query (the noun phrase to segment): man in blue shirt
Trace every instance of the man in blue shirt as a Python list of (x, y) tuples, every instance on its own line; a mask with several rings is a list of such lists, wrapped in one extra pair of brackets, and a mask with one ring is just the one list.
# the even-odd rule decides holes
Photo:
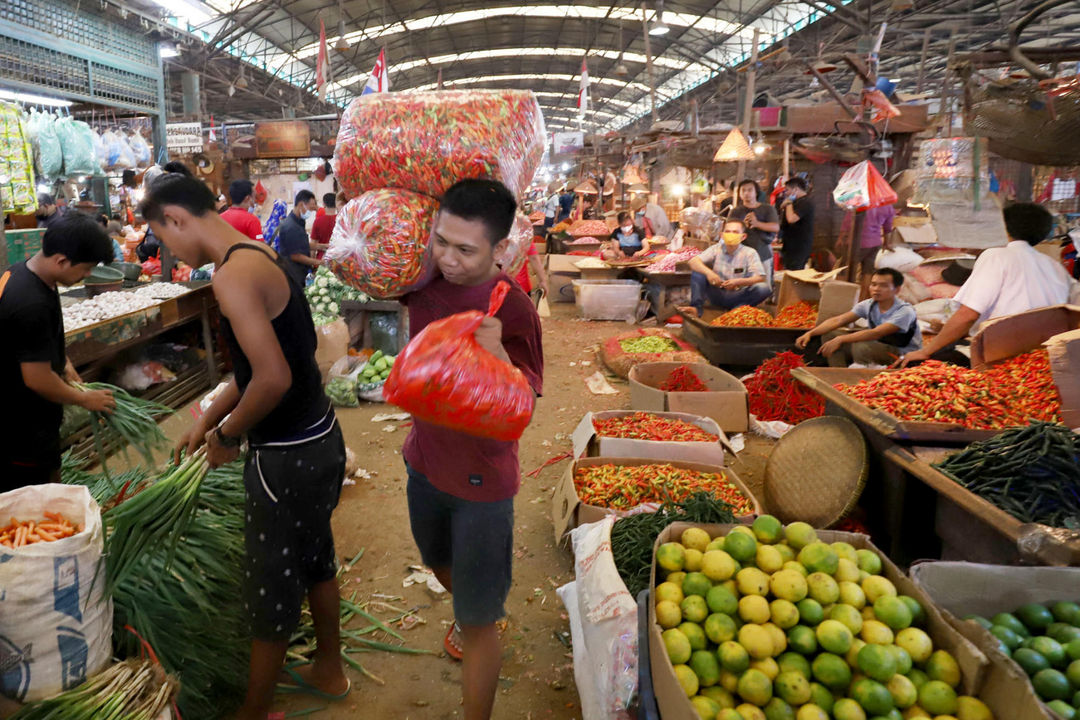
[[(846, 367), (852, 362), (867, 365), (890, 365), (906, 353), (922, 348), (922, 338), (917, 316), (913, 306), (895, 297), (905, 278), (896, 269), (882, 268), (874, 271), (870, 281), (870, 298), (859, 303), (849, 312), (825, 321), (796, 340), (796, 346), (804, 350), (815, 337), (827, 336), (817, 352), (827, 359), (831, 367)], [(836, 332), (842, 327), (852, 323), (861, 318), (867, 321), (869, 329), (852, 332)]]
[(314, 219), (317, 207), (315, 194), (308, 190), (301, 190), (295, 196), (294, 209), (282, 222), (277, 231), (277, 250), (284, 260), (289, 277), (298, 284), (301, 289), (305, 286), (308, 272), (318, 268), (320, 263), (311, 256), (309, 237), (306, 228), (306, 221)]
[(690, 260), (691, 278), (691, 305), (701, 317), (706, 302), (713, 306), (728, 310), (746, 305), (758, 305), (771, 296), (771, 288), (767, 285), (765, 271), (757, 252), (751, 248), (742, 244), (746, 237), (745, 224), (740, 220), (728, 219), (724, 225), (721, 241)]

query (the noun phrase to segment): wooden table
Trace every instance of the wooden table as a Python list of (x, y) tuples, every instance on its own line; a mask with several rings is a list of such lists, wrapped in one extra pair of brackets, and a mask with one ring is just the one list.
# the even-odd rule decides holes
[(646, 294), (650, 301), (654, 314), (659, 318), (665, 314), (676, 314), (678, 310), (669, 304), (669, 294), (672, 288), (689, 286), (691, 275), (690, 270), (663, 273), (647, 272), (641, 268), (633, 269), (646, 286)]

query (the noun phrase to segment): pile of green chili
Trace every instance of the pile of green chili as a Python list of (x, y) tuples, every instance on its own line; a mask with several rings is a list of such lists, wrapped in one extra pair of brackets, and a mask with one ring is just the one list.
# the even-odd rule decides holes
[(1055, 527), (1080, 528), (1080, 438), (1064, 425), (1045, 422), (1034, 422), (1028, 426), (1009, 429), (987, 440), (974, 443), (935, 466), (965, 488), (997, 506), (1023, 522), (1039, 523)]

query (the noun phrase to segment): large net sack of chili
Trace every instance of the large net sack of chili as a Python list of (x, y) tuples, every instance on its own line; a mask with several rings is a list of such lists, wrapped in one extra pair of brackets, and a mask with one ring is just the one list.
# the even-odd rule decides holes
[(372, 93), (353, 100), (342, 117), (334, 155), (334, 173), (348, 198), (372, 189), (392, 187), (406, 189), (438, 198), (457, 181), (469, 178), (498, 179), (518, 197), (524, 193), (541, 161), (545, 146), (545, 129), (539, 105), (532, 92), (516, 90), (477, 90), (382, 94)]
[(330, 269), (346, 284), (377, 299), (391, 299), (420, 288), (430, 279), (433, 271), (430, 249), (434, 219), (438, 208), (438, 202), (427, 196), (400, 189), (380, 189), (368, 192), (348, 202), (338, 213), (326, 259)]
[(529, 248), (533, 240), (533, 230), (532, 225), (527, 216), (519, 212), (516, 215), (504, 249), (496, 253), (495, 261), (504, 272), (512, 277), (516, 276), (526, 262)]
[[(531, 419), (534, 403), (534, 394), (523, 373), (512, 365), (497, 358), (478, 344), (474, 334), (486, 316), (482, 312), (471, 310), (452, 315), (431, 323), (412, 339), (397, 358), (384, 386), (384, 399), (410, 413), (416, 419), (460, 431), (470, 435), (505, 441), (515, 441), (520, 437)], [(501, 280), (493, 290), (487, 316), (495, 316), (511, 287)]]
[(631, 332), (617, 335), (604, 342), (601, 347), (601, 359), (612, 372), (621, 377), (628, 378), (631, 368), (640, 363), (663, 362), (695, 363), (708, 361), (690, 345), (663, 330), (654, 328), (641, 328)]

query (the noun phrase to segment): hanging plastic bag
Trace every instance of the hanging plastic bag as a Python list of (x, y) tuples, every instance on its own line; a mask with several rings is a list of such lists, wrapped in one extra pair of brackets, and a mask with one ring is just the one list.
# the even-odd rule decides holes
[(508, 237), (508, 242), (505, 249), (500, 253), (496, 253), (495, 262), (504, 272), (512, 277), (516, 276), (521, 269), (527, 259), (528, 251), (533, 239), (533, 230), (532, 225), (527, 216), (519, 212), (516, 215)]
[(124, 169), (129, 169), (135, 166), (134, 156), (124, 137), (121, 132), (107, 131), (101, 138), (106, 147), (106, 167), (111, 170)]
[(38, 170), (40, 175), (47, 178), (56, 178), (61, 175), (63, 168), (63, 153), (55, 127), (56, 119), (51, 114), (40, 113), (37, 128), (37, 152)]
[(136, 131), (132, 135), (129, 140), (128, 144), (133, 154), (136, 167), (147, 167), (151, 162), (152, 151), (149, 145), (140, 133)]
[[(534, 406), (534, 394), (523, 373), (515, 367), (495, 357), (478, 344), (474, 334), (486, 316), (482, 312), (473, 310), (455, 314), (429, 324), (406, 347), (398, 357), (384, 387), (385, 400), (409, 412), (417, 419), (475, 436), (515, 442), (529, 424)], [(493, 290), (487, 316), (495, 316), (511, 287), (506, 281), (500, 281)]]
[(80, 175), (93, 175), (97, 168), (97, 160), (94, 153), (93, 132), (86, 123), (74, 120), (69, 117), (62, 117), (56, 121), (55, 128), (63, 156), (63, 175), (69, 176)]
[(101, 134), (94, 130), (92, 139), (93, 141), (95, 155), (98, 165), (102, 171), (107, 170), (108, 151)]
[(420, 288), (432, 277), (433, 269), (430, 253), (431, 237), (438, 203), (430, 197), (405, 190), (381, 189), (368, 192), (349, 202), (339, 211), (325, 259), (332, 271), (346, 284), (378, 299), (392, 299)]
[(895, 204), (898, 200), (898, 196), (868, 159), (851, 167), (841, 176), (833, 193), (834, 200), (842, 209), (860, 211), (871, 208)]

